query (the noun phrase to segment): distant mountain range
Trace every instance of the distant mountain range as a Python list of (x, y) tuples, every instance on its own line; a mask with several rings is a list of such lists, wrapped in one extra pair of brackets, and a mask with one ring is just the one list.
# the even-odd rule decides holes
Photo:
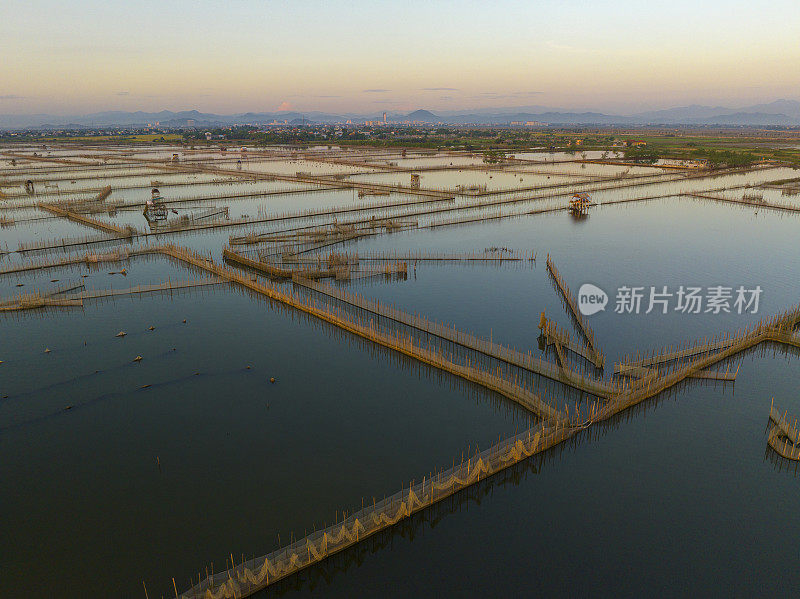
[[(577, 112), (553, 107), (531, 106), (463, 111), (447, 111), (436, 114), (427, 110), (417, 110), (408, 114), (392, 113), (387, 115), (387, 121), (459, 124), (503, 124), (533, 121), (556, 125), (668, 125), (800, 126), (800, 102), (792, 100), (779, 100), (769, 103), (737, 108), (693, 105), (627, 115), (607, 114), (596, 112)], [(275, 122), (295, 125), (321, 123), (362, 123), (367, 120), (382, 120), (378, 115), (283, 111), (221, 115), (192, 110), (188, 111), (134, 112), (112, 111), (70, 116), (58, 116), (45, 114), (23, 115), (0, 115), (0, 128), (8, 129), (21, 128), (72, 128), (79, 129), (95, 127), (134, 126), (158, 123), (163, 127), (193, 127), (202, 128), (240, 124), (269, 124)]]

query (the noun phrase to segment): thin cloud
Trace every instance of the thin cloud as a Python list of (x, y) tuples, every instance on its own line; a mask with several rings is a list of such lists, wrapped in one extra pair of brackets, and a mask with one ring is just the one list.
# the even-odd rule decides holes
[(13, 95), (0, 95), (0, 100), (20, 100), (26, 98), (23, 96), (15, 95), (11, 94)]
[(314, 94), (310, 95), (302, 94), (291, 94), (286, 97), (295, 98), (324, 98), (322, 99), (329, 98), (341, 98), (344, 96), (338, 95), (318, 95)]
[(584, 49), (569, 45), (565, 44), (558, 43), (551, 41), (545, 41), (545, 45), (549, 48), (553, 50), (565, 52), (576, 53), (584, 52)]
[(459, 91), (459, 89), (458, 88), (446, 87), (430, 87), (426, 88), (421, 88), (423, 92), (424, 91)]
[(117, 96), (130, 96), (130, 92), (128, 91), (121, 91), (116, 93)]
[(131, 42), (128, 43), (117, 41), (117, 43), (100, 47), (96, 44), (88, 43), (76, 43), (54, 44), (35, 48), (34, 52), (51, 56), (55, 54), (67, 54), (94, 55), (101, 51), (106, 55), (117, 55), (121, 56), (132, 55), (139, 55), (144, 54), (145, 50), (144, 45)]
[(367, 89), (362, 91), (364, 92), (362, 93), (384, 93), (389, 92), (392, 90), (386, 89)]
[(508, 94), (500, 94), (496, 92), (483, 92), (477, 95), (471, 96), (469, 97), (473, 99), (505, 99), (525, 97), (542, 94), (545, 92), (539, 91), (532, 91), (528, 92), (516, 92)]

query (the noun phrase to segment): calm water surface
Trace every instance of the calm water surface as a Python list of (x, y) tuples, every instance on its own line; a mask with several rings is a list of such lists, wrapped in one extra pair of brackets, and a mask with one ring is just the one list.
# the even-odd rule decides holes
[[(171, 596), (173, 575), (180, 590), (208, 566), (223, 570), (227, 557), (261, 555), (373, 499), (395, 492), (403, 484), (534, 424), (534, 418), (509, 402), (226, 286), (197, 291), (90, 302), (81, 310), (0, 317), (0, 597), (144, 597), (143, 580), (151, 597)], [(800, 586), (800, 470), (772, 459), (765, 446), (770, 398), (791, 413), (800, 414), (799, 355), (766, 346), (743, 356), (736, 386), (694, 383), (548, 454), (509, 471), (261, 594), (287, 597), (418, 596), (761, 596), (794, 595)], [(557, 213), (382, 236), (348, 246), (349, 251), (420, 249), (453, 252), (498, 246), (539, 252), (536, 264), (416, 264), (405, 281), (361, 282), (350, 289), (523, 349), (538, 349), (538, 317), (542, 310), (563, 327), (571, 326), (545, 271), (544, 259), (548, 251), (573, 290), (588, 281), (609, 292), (611, 304), (589, 321), (610, 365), (625, 355), (739, 328), (800, 302), (800, 219), (779, 214), (669, 197), (646, 203), (596, 207), (584, 222)], [(619, 286), (762, 286), (759, 315), (615, 314), (613, 296)], [(132, 286), (197, 276), (158, 257), (126, 263), (127, 277), (111, 273), (121, 266), (62, 268), (26, 275), (0, 277), (0, 297), (80, 280), (98, 288)], [(1, 231), (0, 244), (91, 233), (79, 225), (45, 219)], [(247, 203), (248, 211), (339, 205), (353, 201), (352, 192), (322, 192)], [(170, 239), (216, 256), (233, 231), (224, 230)], [(675, 184), (659, 184), (665, 193), (676, 193)], [(605, 200), (630, 192), (603, 192)], [(11, 254), (0, 267), (20, 260)]]

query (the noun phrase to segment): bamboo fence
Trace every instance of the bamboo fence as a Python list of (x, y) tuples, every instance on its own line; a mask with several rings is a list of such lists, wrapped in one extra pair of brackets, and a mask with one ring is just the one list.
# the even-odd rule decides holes
[(788, 411), (781, 414), (779, 410), (775, 407), (773, 398), (770, 410), (770, 420), (773, 424), (768, 435), (768, 443), (771, 448), (783, 457), (790, 460), (800, 461), (800, 432), (797, 419), (792, 423), (788, 417)]

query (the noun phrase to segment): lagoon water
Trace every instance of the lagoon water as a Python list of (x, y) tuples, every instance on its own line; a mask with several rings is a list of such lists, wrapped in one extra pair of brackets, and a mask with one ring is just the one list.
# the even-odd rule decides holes
[[(83, 309), (0, 315), (0, 597), (145, 597), (173, 596), (172, 577), (180, 592), (208, 568), (223, 570), (227, 560), (261, 555), (362, 505), (460, 460), (461, 455), (533, 426), (535, 418), (509, 401), (372, 346), (328, 326), (224, 285), (194, 291), (87, 302)], [(800, 586), (800, 468), (775, 459), (765, 444), (770, 399), (791, 413), (800, 414), (800, 354), (763, 346), (742, 356), (736, 385), (695, 382), (477, 486), (259, 595), (288, 597), (581, 596), (792, 596)], [(345, 246), (348, 251), (423, 250), (454, 252), (503, 247), (538, 252), (536, 263), (470, 264), (417, 262), (404, 280), (351, 283), (347, 288), (539, 354), (537, 322), (541, 311), (567, 329), (572, 326), (545, 271), (548, 252), (573, 290), (590, 281), (611, 297), (608, 308), (588, 320), (607, 356), (606, 379), (622, 356), (737, 329), (800, 302), (799, 217), (675, 196), (646, 202), (595, 207), (584, 221), (559, 212), (378, 236)], [(615, 293), (622, 286), (762, 287), (758, 314), (616, 314)], [(81, 280), (97, 288), (133, 286), (197, 276), (162, 258), (130, 260), (125, 278), (112, 263), (0, 277), (0, 297)], [(43, 219), (0, 230), (0, 247), (14, 248), (22, 241), (93, 233), (81, 225)], [(353, 203), (352, 193), (333, 191), (248, 200), (248, 213)], [(234, 231), (223, 230), (167, 238), (215, 256)], [(596, 194), (605, 202), (635, 191), (620, 189)], [(11, 254), (0, 260), (0, 269), (30, 257)], [(682, 182), (682, 186), (721, 187), (726, 181)], [(677, 193), (675, 184), (659, 183), (664, 193)], [(18, 219), (40, 213), (20, 209)], [(779, 170), (756, 178), (787, 176)]]

